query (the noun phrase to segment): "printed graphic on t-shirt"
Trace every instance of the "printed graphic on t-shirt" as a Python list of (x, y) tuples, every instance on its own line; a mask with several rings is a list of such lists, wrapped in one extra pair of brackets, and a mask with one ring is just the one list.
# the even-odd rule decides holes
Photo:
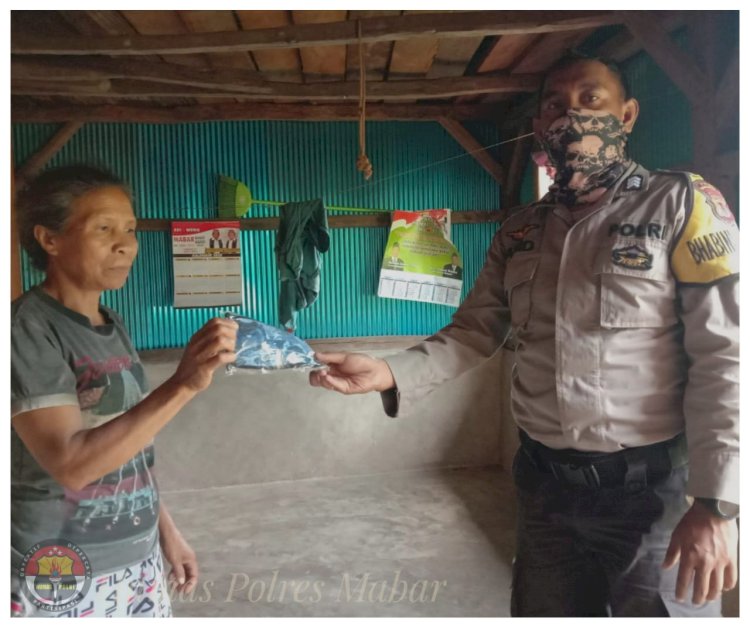
[(149, 446), (117, 470), (78, 491), (65, 490), (65, 498), (69, 515), (61, 532), (67, 538), (95, 543), (139, 535), (156, 523), (159, 509), (157, 488), (152, 469), (154, 460), (153, 446)]
[[(62, 532), (63, 536), (95, 543), (138, 535), (156, 524), (158, 512), (158, 493), (152, 470), (154, 459), (153, 446), (149, 446), (117, 470), (78, 491), (64, 490), (69, 515)], [(80, 409), (84, 424), (89, 429), (101, 425), (118, 416), (141, 400), (144, 393), (131, 370), (134, 365), (131, 357), (126, 354), (97, 361), (88, 354), (74, 361)]]

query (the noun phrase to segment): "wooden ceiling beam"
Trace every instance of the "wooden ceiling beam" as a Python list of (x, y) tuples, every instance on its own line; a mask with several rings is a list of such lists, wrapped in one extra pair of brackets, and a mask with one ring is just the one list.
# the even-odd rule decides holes
[[(255, 30), (171, 35), (135, 35), (77, 38), (19, 34), (11, 37), (11, 52), (18, 54), (49, 55), (130, 55), (157, 54), (171, 55), (262, 50), (348, 44), (358, 42), (357, 21), (348, 21), (318, 24), (296, 24), (282, 27)], [(359, 20), (363, 42), (393, 41), (427, 37), (469, 37), (512, 34), (545, 33), (594, 28), (622, 22), (624, 12), (600, 11), (473, 11), (465, 12), (372, 17)]]
[(497, 183), (502, 184), (504, 180), (503, 168), (470, 132), (461, 122), (454, 119), (446, 118), (441, 118), (437, 120), (441, 125), (493, 178)]
[(83, 121), (71, 121), (65, 123), (50, 139), (44, 146), (28, 159), (24, 165), (17, 169), (16, 179), (15, 183), (20, 187), (24, 182), (33, 178), (63, 147), (83, 125)]
[(11, 81), (11, 93), (21, 95), (65, 95), (75, 97), (78, 93), (98, 94), (106, 97), (112, 91), (112, 82), (108, 79), (82, 80), (51, 80), (45, 81), (31, 80), (13, 77)]
[[(520, 195), (523, 179), (529, 159), (533, 142), (533, 137), (525, 137), (517, 139), (509, 151), (511, 155), (508, 169), (506, 179), (503, 186), (503, 207), (509, 208), (519, 205), (521, 201)], [(524, 134), (530, 131), (529, 125), (525, 127), (519, 127), (519, 133)]]
[[(273, 103), (224, 103), (213, 105), (200, 105), (169, 107), (154, 107), (130, 105), (104, 105), (94, 106), (77, 103), (48, 105), (14, 99), (11, 103), (11, 119), (13, 123), (36, 122), (44, 123), (74, 121), (87, 122), (179, 123), (213, 120), (307, 120), (311, 121), (356, 120), (359, 116), (358, 106), (354, 104), (313, 105)], [(479, 105), (452, 106), (448, 105), (420, 105), (372, 104), (367, 107), (367, 121), (388, 120), (419, 121), (433, 121), (441, 118), (495, 120), (497, 108)]]
[[(359, 85), (357, 81), (296, 84), (278, 81), (274, 82), (262, 81), (254, 71), (231, 70), (211, 71), (192, 69), (171, 64), (95, 59), (79, 68), (65, 64), (40, 62), (40, 60), (12, 61), (12, 77), (17, 83), (22, 80), (24, 88), (12, 90), (13, 95), (55, 95), (76, 93), (82, 97), (97, 95), (141, 97), (190, 97), (203, 96), (227, 98), (240, 94), (272, 100), (356, 100), (359, 96)], [(461, 95), (497, 92), (534, 92), (538, 87), (540, 78), (536, 75), (498, 73), (481, 76), (397, 81), (370, 81), (367, 86), (368, 100), (399, 100), (429, 98), (448, 98)], [(108, 92), (97, 89), (60, 89), (50, 85), (49, 81), (105, 81), (111, 79), (122, 79), (152, 82), (152, 88), (143, 83), (120, 90), (114, 83)], [(215, 90), (223, 92), (216, 95)]]
[(220, 70), (155, 61), (124, 59), (110, 59), (93, 57), (44, 59), (32, 57), (11, 57), (11, 75), (28, 80), (36, 79), (44, 81), (52, 79), (63, 80), (123, 78), (202, 87), (216, 87), (224, 83), (246, 86), (259, 86), (267, 83), (258, 72), (251, 70), (229, 68)]
[[(626, 28), (620, 32), (604, 42), (595, 52), (599, 56), (620, 63), (635, 55), (643, 49), (642, 43), (633, 37), (633, 34)], [(659, 11), (656, 18), (664, 29), (671, 33), (685, 25), (686, 21), (685, 14), (688, 12), (682, 11)]]
[[(263, 81), (255, 71), (235, 70), (204, 70), (166, 63), (142, 63), (112, 59), (88, 59), (82, 63), (26, 59), (11, 60), (11, 76), (26, 81), (39, 80), (41, 91), (49, 80), (134, 79), (225, 91), (227, 98), (237, 94), (249, 94), (270, 99), (306, 100), (355, 99), (359, 97), (359, 85), (357, 81), (297, 84), (278, 81)], [(466, 76), (453, 78), (406, 81), (370, 81), (367, 86), (368, 99), (449, 98), (453, 96), (493, 92), (528, 92), (536, 90), (539, 84), (539, 76), (531, 74), (489, 74), (479, 77)], [(146, 94), (158, 98), (158, 89)], [(163, 94), (170, 95), (170, 90), (164, 90)], [(186, 98), (198, 95), (187, 93)]]
[[(330, 214), (327, 219), (329, 228), (336, 228), (390, 227), (392, 214), (385, 212), (354, 214)], [(499, 222), (504, 214), (500, 210), (477, 210), (457, 211), (451, 212), (451, 224), (481, 224)], [(241, 231), (277, 230), (279, 225), (279, 217), (255, 217), (239, 219)], [(148, 232), (171, 231), (171, 220), (165, 219), (139, 219), (137, 225), (137, 231)], [(204, 219), (192, 219), (185, 222), (200, 222)]]
[[(328, 83), (308, 84), (297, 90), (291, 89), (253, 92), (236, 92), (229, 89), (224, 90), (166, 85), (127, 80), (112, 82), (105, 80), (97, 82), (66, 83), (62, 82), (43, 83), (38, 81), (12, 81), (12, 96), (55, 97), (65, 96), (85, 100), (101, 98), (130, 100), (184, 98), (201, 98), (211, 102), (233, 100), (244, 101), (270, 101), (282, 103), (351, 102), (360, 101), (354, 81), (340, 84)], [(504, 83), (467, 81), (449, 85), (444, 79), (382, 82), (383, 89), (376, 88), (366, 94), (367, 102), (396, 102), (437, 99), (445, 99), (457, 96), (496, 94), (515, 95), (521, 91)], [(283, 85), (297, 85), (290, 82)], [(336, 87), (328, 90), (328, 85)]]
[(670, 35), (659, 22), (658, 18), (653, 12), (645, 11), (624, 11), (620, 14), (633, 35), (642, 45), (646, 51), (694, 106), (704, 106), (706, 97), (705, 93), (707, 89), (711, 90), (707, 75), (697, 64), (694, 59), (671, 39)]

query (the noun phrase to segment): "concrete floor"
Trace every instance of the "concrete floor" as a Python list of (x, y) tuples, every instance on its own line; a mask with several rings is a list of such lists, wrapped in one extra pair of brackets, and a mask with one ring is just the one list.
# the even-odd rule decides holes
[[(163, 497), (178, 525), (199, 556), (200, 586), (189, 596), (172, 596), (175, 616), (212, 617), (304, 617), (323, 616), (382, 617), (393, 616), (410, 617), (509, 616), (511, 559), (513, 555), (515, 506), (509, 475), (499, 467), (407, 471), (355, 477), (287, 481), (208, 489), (164, 491)], [(724, 596), (724, 616), (738, 617), (739, 598), (737, 589)]]
[(508, 475), (497, 467), (473, 469), (398, 472), (360, 477), (292, 481), (209, 489), (164, 492), (163, 497), (180, 529), (198, 554), (202, 582), (190, 598), (173, 596), (173, 609), (176, 616), (509, 616), (510, 568), (514, 543), (514, 502)]

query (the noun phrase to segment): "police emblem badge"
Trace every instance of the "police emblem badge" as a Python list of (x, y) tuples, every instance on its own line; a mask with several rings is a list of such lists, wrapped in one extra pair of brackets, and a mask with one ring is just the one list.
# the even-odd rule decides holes
[(651, 270), (653, 263), (653, 255), (648, 253), (645, 249), (636, 245), (632, 245), (627, 247), (612, 250), (612, 260), (614, 264), (627, 268), (635, 270)]

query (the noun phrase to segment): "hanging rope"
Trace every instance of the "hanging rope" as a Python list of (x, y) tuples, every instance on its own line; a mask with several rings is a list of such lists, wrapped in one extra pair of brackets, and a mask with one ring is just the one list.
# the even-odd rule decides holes
[(357, 19), (359, 63), (360, 76), (359, 87), (359, 153), (356, 164), (357, 169), (363, 173), (365, 180), (369, 180), (372, 176), (373, 172), (372, 164), (366, 154), (365, 145), (365, 129), (366, 107), (366, 70), (364, 58), (364, 48), (361, 33), (361, 22)]

